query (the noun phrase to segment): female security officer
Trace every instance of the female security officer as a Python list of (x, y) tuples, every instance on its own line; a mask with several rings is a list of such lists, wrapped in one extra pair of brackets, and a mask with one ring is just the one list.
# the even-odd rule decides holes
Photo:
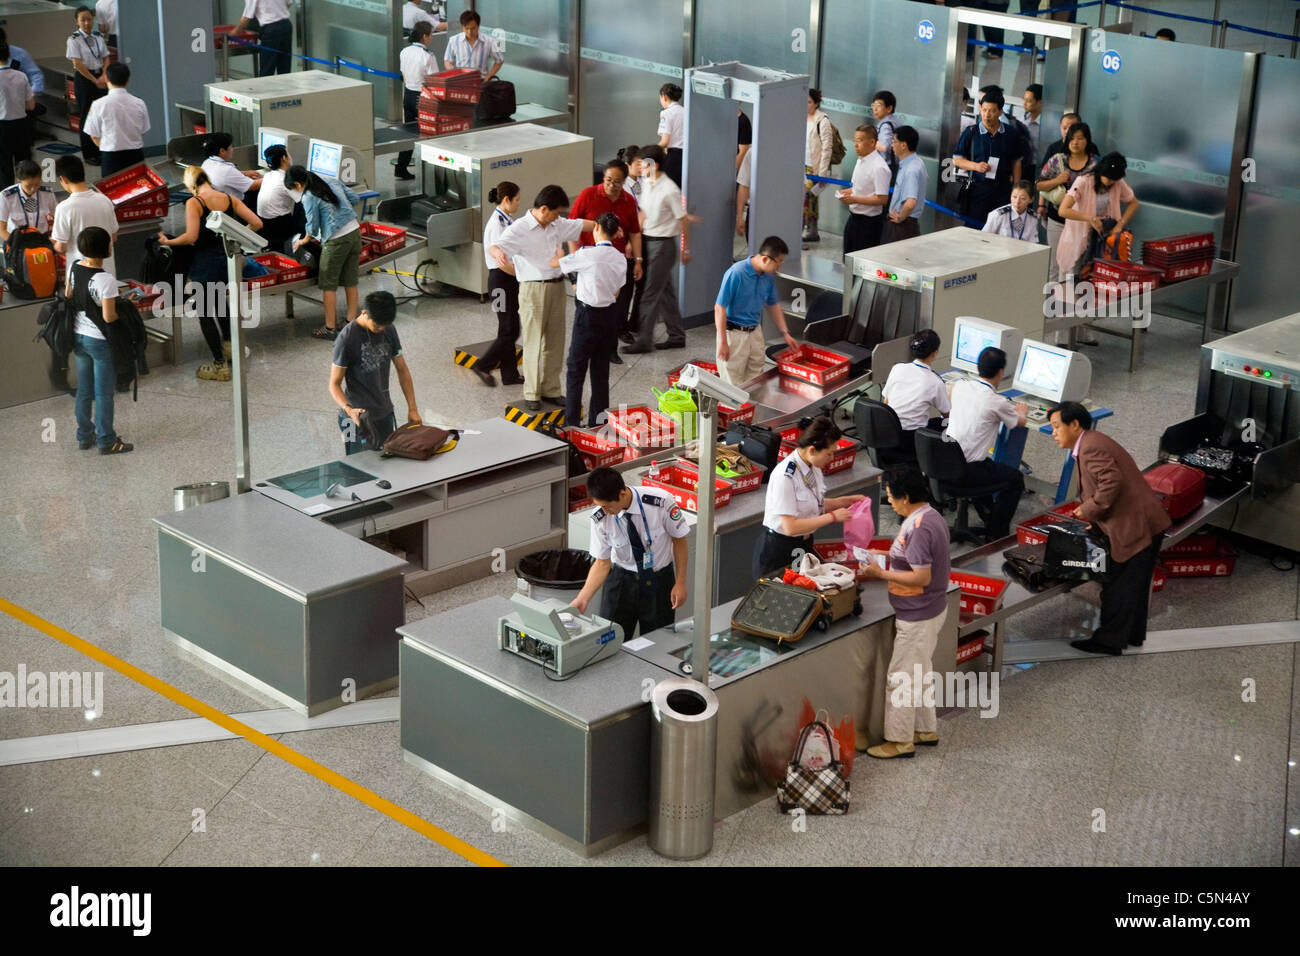
[(826, 499), (822, 469), (830, 463), (842, 434), (829, 418), (820, 415), (812, 421), (800, 436), (795, 450), (779, 463), (769, 481), (763, 522), (766, 532), (758, 539), (751, 569), (755, 578), (788, 566), (797, 557), (796, 550), (812, 551), (813, 533), (818, 529), (851, 518), (849, 507), (866, 497), (861, 494)]

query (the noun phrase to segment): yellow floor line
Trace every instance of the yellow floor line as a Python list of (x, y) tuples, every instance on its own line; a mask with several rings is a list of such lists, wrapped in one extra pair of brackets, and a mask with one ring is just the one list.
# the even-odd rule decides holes
[(414, 814), (228, 715), (75, 635), (0, 597), (0, 611), (112, 669), (198, 715), (247, 740), (342, 792), (347, 794), (473, 863), (482, 866), (506, 866), (502, 862), (426, 821)]

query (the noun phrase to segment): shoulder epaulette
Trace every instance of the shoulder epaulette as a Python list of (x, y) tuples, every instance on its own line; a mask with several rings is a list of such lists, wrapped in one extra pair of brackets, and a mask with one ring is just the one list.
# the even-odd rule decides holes
[(785, 471), (786, 475), (793, 475), (797, 473), (797, 464), (794, 460), (790, 460), (787, 464)]
[(602, 508), (597, 508), (593, 513), (591, 517), (594, 522), (598, 522), (604, 519), (606, 515)]
[(655, 495), (649, 495), (642, 493), (641, 498), (642, 502), (655, 506), (664, 507), (664, 500), (662, 497)]

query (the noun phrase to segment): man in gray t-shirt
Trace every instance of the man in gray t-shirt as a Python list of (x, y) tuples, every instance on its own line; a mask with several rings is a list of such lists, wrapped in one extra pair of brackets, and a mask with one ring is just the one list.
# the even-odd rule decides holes
[(373, 292), (366, 296), (364, 309), (354, 322), (348, 324), (335, 339), (329, 388), (331, 396), (340, 409), (338, 420), (344, 439), (346, 454), (379, 449), (396, 428), (394, 408), (389, 392), (389, 364), (396, 368), (399, 382), (408, 407), (408, 423), (421, 424), (410, 370), (401, 352), (400, 339), (392, 324), (396, 317), (396, 301), (390, 292)]
[[(924, 697), (925, 675), (931, 672), (933, 653), (946, 618), (950, 568), (950, 541), (945, 520), (928, 503), (928, 482), (913, 465), (887, 471), (884, 484), (890, 505), (903, 520), (899, 532), (890, 549), (888, 571), (871, 560), (864, 565), (868, 576), (887, 582), (890, 602), (895, 612), (896, 626), (893, 654), (887, 671), (889, 683), (885, 699), (884, 744), (867, 749), (868, 755), (880, 758), (913, 757), (916, 744), (931, 746), (938, 744), (937, 719), (933, 698), (927, 706)], [(943, 687), (939, 676), (935, 687)]]

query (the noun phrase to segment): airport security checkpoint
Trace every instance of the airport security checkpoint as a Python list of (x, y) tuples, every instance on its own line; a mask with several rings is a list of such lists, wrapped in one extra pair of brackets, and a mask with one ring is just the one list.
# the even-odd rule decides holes
[[(813, 3), (813, 53), (781, 54), (736, 29), (730, 0), (613, 10), (574, 0), (574, 16), (519, 2), (104, 2), (79, 9), (40, 0), (0, 0), (4, 183), (5, 283), (0, 297), (2, 457), (14, 465), (0, 549), (14, 556), (14, 604), (278, 741), (319, 740), (321, 765), (343, 753), (369, 788), (437, 828), (439, 862), (690, 861), (783, 865), (792, 851), (749, 842), (760, 815), (826, 816), (853, 848), (863, 825), (921, 801), (898, 863), (936, 862), (930, 843), (961, 842), (973, 863), (1290, 863), (1297, 842), (1237, 834), (1226, 858), (1188, 812), (1150, 826), (1182, 856), (1044, 843), (1024, 858), (908, 789), (922, 762), (947, 755), (1007, 777), (1051, 767), (1152, 799), (1188, 785), (1144, 750), (1145, 716), (1099, 716), (1111, 738), (1051, 736), (1153, 682), (1171, 696), (1160, 708), (1252, 762), (1294, 703), (1235, 739), (1236, 710), (1175, 691), (1247, 675), (1290, 687), (1300, 602), (1300, 303), (1285, 274), (1289, 139), (1264, 127), (1296, 129), (1296, 60), (1232, 45), (1157, 40), (1164, 13), (1084, 4), (1067, 18), (1041, 6)], [(148, 686), (131, 684), (108, 707), (122, 743), (79, 743), (86, 754), (209, 752), (222, 731), (128, 741), (155, 711)], [(80, 725), (26, 719), (0, 738), (0, 772), (64, 757), (53, 735), (99, 731), (88, 706)], [(1286, 771), (1248, 765), (1216, 792), (1215, 818), (1240, 816), (1232, 800), (1288, 812)], [(12, 825), (11, 866), (61, 861), (53, 812)], [(279, 864), (264, 838), (220, 856), (181, 837), (179, 865)], [(291, 820), (293, 783), (275, 798), (252, 771), (236, 794)], [(526, 852), (463, 827), (492, 813), (534, 842)], [(1092, 46), (1096, 32), (1144, 94), (1126, 100)], [(1178, 738), (1183, 768), (1218, 780), (1208, 743)], [(104, 836), (98, 865), (162, 862)], [(58, 566), (78, 588), (52, 597), (32, 569)], [(1174, 100), (1206, 74), (1223, 86), (1205, 99)], [(342, 861), (369, 866), (373, 850), (360, 838)], [(877, 861), (878, 848), (828, 858), (823, 863)], [(22, 630), (24, 661), (49, 652)], [(914, 676), (937, 693), (899, 698)], [(1245, 156), (1259, 158), (1260, 182), (1241, 176)], [(1003, 197), (986, 217), (971, 195)], [(1028, 778), (1025, 803), (1050, 802)]]

